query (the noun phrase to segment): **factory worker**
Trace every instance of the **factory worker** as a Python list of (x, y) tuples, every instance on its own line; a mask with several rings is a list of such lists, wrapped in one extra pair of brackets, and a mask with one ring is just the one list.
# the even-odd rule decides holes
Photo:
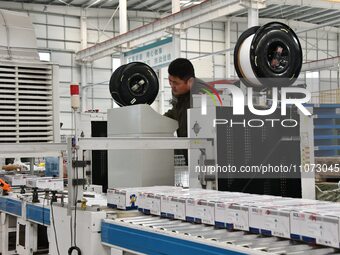
[[(169, 83), (171, 87), (172, 91), (173, 99), (171, 100), (172, 108), (163, 115), (178, 121), (179, 128), (177, 130), (177, 137), (187, 137), (187, 109), (192, 108), (192, 94), (199, 94), (202, 90), (202, 88), (207, 86), (203, 81), (195, 77), (195, 73), (194, 68), (192, 64), (188, 59), (182, 58), (178, 58), (171, 62), (168, 68), (168, 73)], [(187, 150), (175, 150), (175, 155), (184, 155), (187, 163)]]

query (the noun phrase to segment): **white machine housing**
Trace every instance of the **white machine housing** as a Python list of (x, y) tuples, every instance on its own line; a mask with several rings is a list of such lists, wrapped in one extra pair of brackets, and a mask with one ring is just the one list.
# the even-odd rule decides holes
[[(173, 150), (116, 150), (112, 151), (108, 151), (108, 188), (127, 187), (140, 187), (158, 185), (174, 185), (174, 154)], [(177, 121), (171, 119), (161, 115), (155, 111), (148, 105), (143, 104), (138, 105), (128, 106), (119, 108), (109, 109), (107, 114), (108, 126), (108, 137), (172, 137), (178, 126)]]

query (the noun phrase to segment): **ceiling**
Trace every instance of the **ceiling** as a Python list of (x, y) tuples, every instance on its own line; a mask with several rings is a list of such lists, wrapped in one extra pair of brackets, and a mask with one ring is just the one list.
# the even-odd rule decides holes
[[(318, 8), (309, 6), (293, 5), (287, 5), (283, 3), (288, 1), (282, 1), (283, 4), (268, 4), (266, 8), (259, 10), (259, 18), (281, 19), (294, 20), (323, 25), (321, 24), (331, 23), (332, 26), (340, 26), (340, 8), (336, 9), (332, 9)], [(14, 2), (31, 3), (49, 5), (57, 5), (61, 6), (66, 5), (87, 8), (103, 8), (114, 9), (118, 7), (119, 0), (20, 0), (8, 1), (9, 2)], [(161, 12), (159, 13), (171, 12), (171, 0), (127, 0), (127, 10)], [(204, 0), (180, 0), (181, 6), (183, 9), (200, 3)], [(247, 11), (245, 10), (236, 13), (232, 16), (241, 17), (247, 17)], [(338, 2), (338, 0), (327, 0), (330, 1)]]
[[(294, 20), (316, 24), (334, 23), (331, 26), (340, 26), (340, 10), (334, 10), (321, 8), (317, 8), (308, 6), (288, 5), (280, 5), (272, 4), (263, 9), (259, 10), (259, 18), (281, 19)], [(247, 17), (247, 11), (240, 11), (232, 16), (243, 17)]]
[[(16, 0), (11, 2), (17, 2), (30, 3), (54, 5), (66, 5), (79, 7), (90, 8), (108, 8), (113, 9), (118, 6), (119, 0)], [(127, 0), (127, 6), (128, 10), (151, 11), (162, 12), (166, 12), (171, 11), (171, 0)], [(182, 8), (189, 7), (193, 5), (199, 4), (204, 0), (180, 0)]]

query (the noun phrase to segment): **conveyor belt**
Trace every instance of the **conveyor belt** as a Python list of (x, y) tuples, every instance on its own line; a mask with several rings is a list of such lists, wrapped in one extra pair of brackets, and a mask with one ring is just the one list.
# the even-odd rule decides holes
[(225, 229), (217, 229), (211, 226), (189, 223), (177, 220), (171, 220), (153, 216), (139, 216), (112, 220), (105, 220), (102, 225), (102, 242), (106, 244), (121, 247), (131, 251), (148, 254), (187, 254), (256, 254), (287, 254), (295, 255), (304, 254), (313, 255), (340, 254), (340, 251), (333, 248), (318, 246), (314, 246), (290, 240), (273, 237), (267, 237), (260, 235), (252, 234), (242, 231), (228, 231)]

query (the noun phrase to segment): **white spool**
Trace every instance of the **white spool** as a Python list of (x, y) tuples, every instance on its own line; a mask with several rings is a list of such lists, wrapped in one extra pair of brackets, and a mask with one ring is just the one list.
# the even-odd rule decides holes
[(257, 87), (261, 87), (262, 85), (258, 79), (257, 78), (253, 70), (251, 65), (250, 54), (250, 50), (252, 41), (254, 37), (254, 34), (244, 40), (244, 41), (240, 47), (239, 52), (239, 65), (240, 69), (243, 74), (245, 79), (249, 80), (251, 83)]

